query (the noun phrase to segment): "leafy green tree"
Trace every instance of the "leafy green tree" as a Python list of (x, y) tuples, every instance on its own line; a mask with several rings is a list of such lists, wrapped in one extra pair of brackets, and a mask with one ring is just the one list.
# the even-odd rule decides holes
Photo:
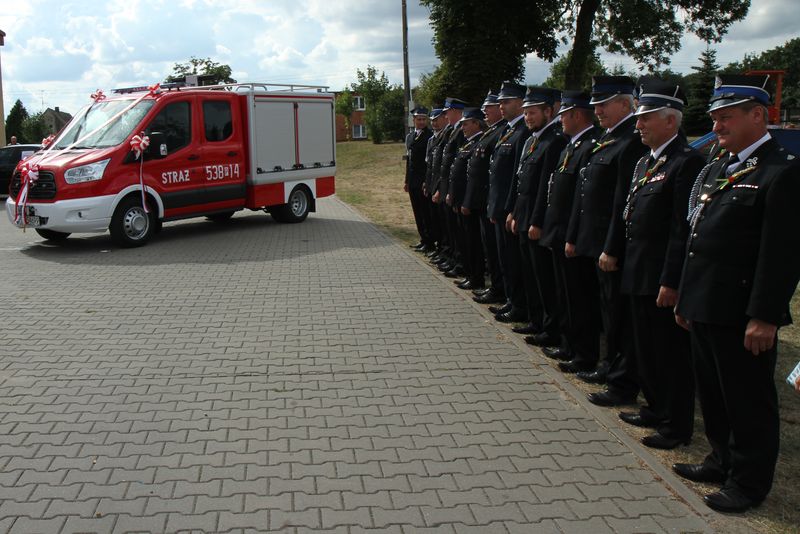
[(383, 71), (379, 76), (376, 67), (368, 65), (365, 72), (357, 69), (356, 76), (358, 82), (351, 84), (351, 90), (363, 97), (365, 106), (364, 117), (368, 135), (375, 144), (383, 142), (383, 129), (380, 123), (378, 112), (378, 104), (383, 96), (389, 91), (390, 87), (388, 79)]
[(335, 113), (343, 116), (346, 130), (346, 140), (351, 140), (351, 129), (352, 127), (350, 118), (355, 109), (355, 102), (352, 94), (347, 88), (335, 98)]
[(22, 135), (19, 141), (22, 143), (39, 143), (51, 133), (48, 129), (44, 119), (43, 112), (38, 112), (26, 117), (21, 126)]
[(557, 25), (562, 0), (539, 0), (535, 1), (511, 0), (502, 2), (498, 0), (421, 0), (422, 4), (429, 8), (431, 24), (433, 28), (435, 51), (441, 63), (426, 80), (424, 102), (429, 105), (441, 102), (445, 96), (458, 97), (473, 105), (479, 105), (489, 89), (498, 90), (504, 80), (522, 80), (524, 76), (524, 56), (534, 51), (547, 60), (555, 59), (558, 40), (550, 28)]
[[(413, 90), (413, 98), (414, 102), (432, 109), (442, 106), (447, 95), (447, 81), (445, 78), (443, 69), (438, 67), (431, 73), (425, 73), (421, 74), (418, 86)], [(484, 96), (492, 88), (488, 86), (484, 92)], [(476, 106), (479, 102), (476, 99)]]
[(702, 135), (711, 131), (712, 122), (708, 114), (708, 102), (713, 92), (716, 75), (720, 68), (716, 61), (716, 51), (709, 46), (700, 54), (700, 64), (690, 68), (696, 72), (687, 76), (687, 96), (689, 103), (684, 111), (683, 126), (688, 135)]
[(28, 112), (20, 100), (18, 98), (9, 112), (5, 122), (5, 127), (6, 139), (9, 140), (12, 135), (17, 136), (18, 142), (23, 143), (24, 142), (22, 135), (22, 127), (23, 123), (29, 116)]
[[(545, 81), (543, 85), (562, 90), (567, 89), (566, 81), (567, 75), (567, 69), (571, 56), (571, 52), (569, 52), (553, 63), (550, 69), (550, 75)], [(607, 70), (601, 61), (597, 53), (593, 53), (587, 64), (586, 70), (583, 74), (576, 88), (581, 89), (589, 89), (591, 85), (591, 77), (597, 75), (603, 75), (607, 74)]]
[(211, 84), (232, 83), (236, 83), (236, 80), (231, 77), (232, 71), (231, 66), (213, 61), (209, 58), (198, 58), (192, 55), (186, 63), (175, 63), (173, 67), (173, 73), (166, 78), (167, 82), (181, 81), (188, 75), (200, 75), (211, 76)]
[[(800, 38), (794, 38), (777, 47), (758, 54), (746, 54), (742, 61), (730, 64), (726, 67), (725, 72), (745, 72), (751, 70), (786, 70), (783, 80), (782, 101), (782, 108), (800, 108)], [(771, 91), (776, 90), (773, 84)]]
[(404, 89), (400, 86), (392, 86), (387, 92), (382, 95), (377, 105), (377, 120), (380, 125), (383, 138), (396, 141), (404, 139), (405, 130), (404, 113)]

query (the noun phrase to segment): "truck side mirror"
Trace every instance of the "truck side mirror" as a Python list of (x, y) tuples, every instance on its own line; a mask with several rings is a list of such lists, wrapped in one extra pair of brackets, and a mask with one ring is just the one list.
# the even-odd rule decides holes
[(150, 143), (146, 151), (146, 155), (148, 159), (159, 159), (167, 156), (167, 146), (165, 142), (165, 135), (161, 132), (152, 132), (148, 134)]

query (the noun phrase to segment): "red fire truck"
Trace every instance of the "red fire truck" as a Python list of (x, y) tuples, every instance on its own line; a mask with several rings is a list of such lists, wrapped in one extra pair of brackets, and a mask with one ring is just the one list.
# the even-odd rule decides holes
[(6, 205), (8, 217), (18, 227), (32, 226), (44, 239), (63, 240), (72, 233), (109, 231), (113, 239), (123, 247), (143, 246), (161, 227), (161, 222), (203, 216), (222, 222), (241, 209), (266, 210), (279, 222), (302, 222), (315, 207), (315, 199), (333, 194), (336, 165), (334, 96), (321, 86), (250, 83), (195, 87), (172, 84), (117, 90), (108, 98), (99, 91), (92, 96), (94, 102), (81, 111), (46, 148), (20, 163), (13, 176)]

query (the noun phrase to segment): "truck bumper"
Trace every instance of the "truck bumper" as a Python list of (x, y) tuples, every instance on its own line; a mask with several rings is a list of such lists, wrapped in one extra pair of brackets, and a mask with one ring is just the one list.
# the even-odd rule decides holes
[[(52, 203), (28, 203), (26, 207), (28, 215), (28, 227), (39, 228), (69, 233), (80, 233), (105, 232), (108, 228), (111, 218), (115, 195), (57, 201)], [(19, 227), (23, 226), (14, 222), (16, 205), (15, 200), (9, 196), (6, 202), (6, 212), (11, 223)]]

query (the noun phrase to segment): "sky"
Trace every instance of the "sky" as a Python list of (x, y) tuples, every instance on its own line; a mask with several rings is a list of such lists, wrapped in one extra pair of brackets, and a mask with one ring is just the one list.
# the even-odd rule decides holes
[[(403, 84), (401, 0), (108, 0), (100, 3), (94, 0), (0, 0), (0, 29), (6, 33), (5, 44), (0, 50), (5, 115), (18, 98), (31, 113), (55, 106), (73, 114), (89, 101), (89, 95), (98, 88), (108, 93), (112, 88), (150, 84), (165, 79), (176, 62), (185, 62), (192, 56), (207, 58), (232, 66), (234, 78), (241, 82), (298, 83), (328, 86), (337, 91), (355, 81), (355, 71), (370, 64), (385, 72), (392, 83)], [(800, 34), (800, 12), (797, 0), (753, 0), (747, 19), (734, 25), (721, 44), (715, 45), (718, 63), (723, 66), (741, 59), (745, 53), (756, 53), (778, 46)], [(414, 0), (408, 0), (409, 60), (412, 87), (421, 74), (432, 71), (439, 62), (434, 53), (427, 9)], [(672, 57), (672, 70), (689, 73), (706, 44), (690, 34), (684, 37), (682, 49)], [(548, 75), (550, 64), (532, 55), (526, 59), (526, 83), (541, 83)], [(600, 58), (610, 67), (619, 64), (629, 71), (637, 67), (629, 58), (604, 54)]]

